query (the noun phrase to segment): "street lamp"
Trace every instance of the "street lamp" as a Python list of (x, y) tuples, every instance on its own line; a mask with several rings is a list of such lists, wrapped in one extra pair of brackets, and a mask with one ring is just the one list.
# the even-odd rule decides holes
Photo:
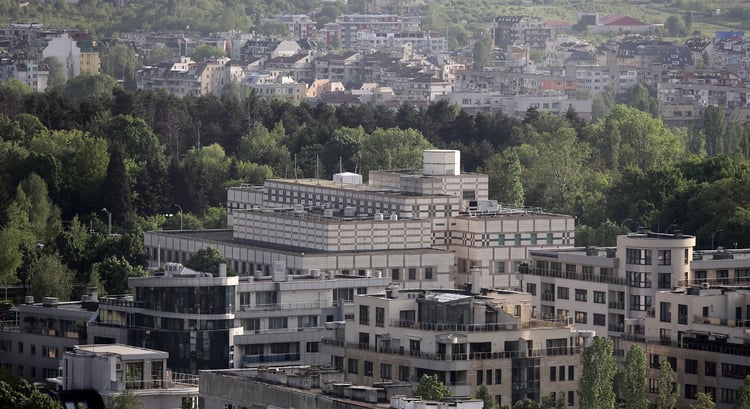
[(183, 210), (179, 204), (174, 204), (173, 206), (177, 207), (179, 211), (180, 219), (180, 231), (184, 230), (183, 229)]
[(628, 227), (628, 231), (630, 231), (630, 225), (628, 225), (626, 224), (629, 222), (632, 222), (633, 220), (629, 218), (626, 218), (621, 224), (621, 229), (622, 229), (627, 226)]
[(715, 237), (718, 233), (723, 232), (723, 229), (718, 229), (712, 233), (711, 240), (711, 250), (713, 250), (715, 249), (714, 245), (714, 241)]
[(112, 234), (112, 213), (106, 208), (102, 208), (101, 211), (107, 213), (108, 217), (108, 236), (111, 236)]

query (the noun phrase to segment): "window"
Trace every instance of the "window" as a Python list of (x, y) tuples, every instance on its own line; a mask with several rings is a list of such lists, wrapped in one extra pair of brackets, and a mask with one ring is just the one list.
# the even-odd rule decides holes
[(244, 319), (242, 320), (244, 329), (247, 330), (252, 331), (256, 331), (260, 330), (260, 319), (256, 318), (252, 319)]
[(606, 324), (606, 318), (605, 314), (600, 314), (594, 313), (593, 316), (593, 325), (601, 326), (605, 326)]
[(658, 281), (658, 288), (661, 289), (671, 289), (671, 274), (669, 273), (658, 273), (657, 277)]
[(411, 280), (416, 280), (416, 268), (409, 268), (408, 271), (408, 279)]
[(502, 376), (501, 378), (502, 373), (501, 369), (495, 369), (495, 383), (497, 384), (501, 384), (502, 382)]
[(434, 278), (433, 271), (433, 267), (426, 267), (424, 271), (425, 271), (425, 280), (433, 280)]
[(710, 361), (706, 361), (704, 362), (705, 372), (705, 376), (709, 376), (714, 377), (716, 376), (716, 362)]
[(696, 270), (694, 273), (694, 281), (699, 284), (706, 281), (707, 276), (707, 272), (704, 270)]
[(503, 261), (499, 261), (501, 262), (497, 262), (497, 273), (504, 273), (505, 271), (505, 262)]
[(550, 382), (552, 382), (556, 381), (556, 377), (557, 373), (556, 367), (552, 366), (551, 365), (549, 374), (550, 378)]
[(531, 233), (530, 240), (530, 244), (535, 245), (537, 244), (537, 233)]
[(392, 379), (391, 370), (391, 364), (387, 364), (381, 363), (380, 366), (380, 378), (383, 379)]
[(650, 273), (643, 272), (639, 272), (627, 271), (626, 276), (627, 283), (630, 287), (643, 288), (651, 288), (651, 278)]
[(594, 299), (594, 303), (603, 304), (607, 303), (606, 302), (606, 293), (604, 292), (598, 291), (594, 291), (593, 293)]
[(269, 329), (284, 329), (288, 328), (288, 321), (287, 317), (275, 317), (273, 318), (269, 318)]
[(18, 341), (18, 354), (23, 354), (24, 352), (24, 346), (23, 342)]
[(410, 367), (408, 366), (399, 366), (399, 380), (402, 381), (409, 381)]
[(587, 290), (583, 289), (575, 289), (575, 300), (578, 301), (586, 302), (587, 300)]
[(660, 302), (660, 321), (663, 322), (671, 322), (671, 303), (667, 302)]
[(514, 245), (519, 246), (517, 245), (521, 245), (521, 234), (518, 234), (518, 233), (514, 235)]
[(528, 293), (535, 296), (536, 294), (536, 284), (534, 283), (527, 283), (527, 293)]
[(493, 374), (491, 369), (487, 369), (486, 372), (486, 377), (487, 385), (491, 385), (493, 384), (493, 380), (492, 376)]
[(656, 379), (648, 379), (648, 389), (649, 393), (655, 394), (658, 393), (658, 380)]
[(688, 306), (683, 304), (678, 304), (678, 324), (685, 325), (689, 324), (688, 323)]
[(553, 233), (547, 233), (546, 236), (546, 244), (550, 245), (554, 244), (553, 243), (554, 238)]
[(8, 340), (0, 340), (0, 351), (5, 352), (11, 352), (12, 346), (12, 341)]
[(569, 365), (568, 368), (568, 380), (572, 381), (575, 380), (575, 366), (573, 365)]
[(269, 305), (277, 303), (277, 292), (273, 291), (263, 291), (256, 293), (256, 305)]
[(505, 246), (505, 235), (501, 234), (498, 237), (498, 246)]
[(640, 249), (626, 248), (626, 264), (645, 265), (651, 265), (651, 249)]
[(696, 399), (697, 391), (697, 385), (691, 384), (685, 384), (684, 393), (684, 397), (687, 399)]
[(349, 358), (347, 361), (348, 367), (347, 365), (347, 369), (348, 373), (353, 374), (358, 374), (358, 360)]
[(685, 362), (685, 373), (690, 374), (697, 374), (698, 370), (698, 361), (693, 359), (686, 359)]
[(376, 324), (374, 324), (378, 327), (384, 327), (385, 315), (384, 308), (380, 307), (376, 307)]
[[(44, 357), (53, 358), (57, 358), (58, 356), (58, 349), (55, 347), (47, 346), (43, 346), (42, 349), (42, 354)], [(8, 346), (10, 346), (10, 341), (8, 341)]]
[(477, 370), (476, 373), (476, 384), (478, 385), (482, 385), (484, 382), (484, 371), (482, 370)]
[(587, 324), (587, 312), (576, 311), (575, 314), (575, 322), (578, 323), (583, 324)]
[(31, 344), (30, 354), (32, 355), (36, 355), (36, 346), (35, 344)]
[(396, 281), (400, 280), (400, 269), (396, 268), (392, 268), (394, 269), (391, 269), (391, 274), (392, 280)]
[(704, 393), (710, 396), (715, 403), (716, 401), (716, 389), (715, 387), (711, 387), (707, 386), (705, 387), (704, 388)]
[(318, 316), (311, 315), (309, 316), (299, 316), (298, 319), (298, 328), (313, 328), (318, 326)]
[(364, 363), (364, 375), (367, 376), (373, 376), (373, 363), (374, 362), (365, 360)]
[(660, 366), (660, 359), (658, 354), (650, 354), (650, 367), (656, 369), (658, 369)]
[(369, 325), (369, 306), (361, 305), (359, 307), (359, 324), (362, 325)]
[(558, 287), (557, 290), (557, 295), (558, 299), (569, 299), (569, 288), (567, 287)]
[(671, 250), (658, 250), (657, 255), (657, 264), (660, 265), (665, 265), (667, 266), (671, 265)]
[[(686, 247), (686, 249), (684, 249), (684, 264), (688, 264), (689, 262), (689, 251)], [(715, 399), (714, 400), (715, 402)]]
[(568, 400), (568, 406), (574, 406), (575, 404), (575, 392), (573, 391), (568, 391), (568, 396), (567, 394)]
[(667, 360), (668, 364), (669, 363), (672, 368), (672, 370), (676, 372), (677, 370), (677, 361), (675, 357), (669, 357), (668, 355)]
[(737, 397), (737, 393), (738, 393), (736, 389), (721, 388), (721, 397), (720, 401), (723, 403), (734, 403)]
[(306, 342), (306, 352), (309, 353), (318, 353), (319, 351), (319, 342)]
[(565, 381), (565, 366), (559, 366), (558, 371), (558, 376), (560, 381)]
[(412, 340), (414, 339), (410, 340), (410, 351), (419, 352), (421, 348), (421, 344), (420, 340)]

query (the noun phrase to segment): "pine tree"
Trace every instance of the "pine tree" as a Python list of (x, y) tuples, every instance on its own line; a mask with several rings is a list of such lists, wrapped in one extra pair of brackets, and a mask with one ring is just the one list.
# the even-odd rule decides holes
[(104, 207), (110, 211), (112, 215), (113, 223), (121, 224), (128, 219), (132, 211), (132, 198), (130, 178), (125, 167), (125, 160), (122, 146), (117, 143), (112, 143), (110, 151), (110, 159), (105, 180), (104, 196), (102, 201)]

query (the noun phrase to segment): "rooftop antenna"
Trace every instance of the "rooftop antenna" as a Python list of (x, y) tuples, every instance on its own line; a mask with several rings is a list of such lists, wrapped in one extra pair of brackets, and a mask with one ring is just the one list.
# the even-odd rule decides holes
[(297, 155), (295, 152), (294, 159), (294, 171), (295, 181), (297, 181)]
[[(343, 173), (342, 162), (342, 158), (340, 155), (339, 160), (340, 173)], [(340, 184), (340, 188), (343, 188), (343, 175), (339, 175)]]
[(316, 174), (317, 184), (320, 185), (319, 172), (319, 154), (316, 154)]

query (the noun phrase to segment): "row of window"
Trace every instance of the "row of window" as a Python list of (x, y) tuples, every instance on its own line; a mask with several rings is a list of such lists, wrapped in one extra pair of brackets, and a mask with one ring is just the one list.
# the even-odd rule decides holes
[[(42, 352), (41, 356), (49, 358), (60, 358), (59, 351), (60, 350), (56, 347), (44, 345), (42, 347)], [(8, 340), (0, 340), (0, 352), (13, 352), (12, 347), (12, 341)], [(24, 354), (24, 343), (19, 341), (17, 344), (17, 354)], [(30, 355), (37, 355), (37, 348), (36, 344), (30, 344)]]
[[(414, 280), (432, 280), (436, 279), (434, 267), (425, 267), (422, 269), (423, 277), (419, 277), (417, 268), (412, 267), (404, 269), (406, 273), (403, 279)], [(397, 268), (391, 268), (391, 277), (393, 281), (398, 281), (402, 280), (401, 273), (401, 269)]]
[[(652, 254), (652, 249), (646, 249), (626, 248), (626, 264), (643, 265), (653, 265)], [(672, 265), (672, 250), (657, 250), (656, 265), (667, 266)], [(689, 249), (683, 249), (683, 264), (688, 264), (689, 258)]]
[(567, 378), (566, 375), (566, 366), (562, 365), (557, 367), (553, 366), (549, 367), (549, 378), (550, 382), (561, 381), (575, 381), (575, 366), (571, 365), (567, 366)]
[[(535, 245), (540, 244), (539, 241), (540, 241), (537, 233), (530, 233), (529, 240), (529, 245)], [(522, 245), (522, 234), (517, 233), (513, 235), (513, 245), (518, 246)], [(505, 246), (507, 241), (509, 241), (504, 234), (499, 234), (497, 242), (498, 246)], [(554, 233), (546, 233), (545, 240), (545, 244), (550, 245), (554, 244)]]
[[(365, 376), (376, 377), (382, 379), (393, 379), (392, 368), (392, 364), (382, 363), (379, 364), (379, 372), (377, 376), (374, 373), (375, 366), (373, 362), (368, 360), (363, 360), (363, 370), (362, 374)], [(347, 372), (351, 374), (359, 374), (359, 360), (357, 359), (347, 358)], [(410, 366), (398, 366), (398, 381), (410, 381)]]

